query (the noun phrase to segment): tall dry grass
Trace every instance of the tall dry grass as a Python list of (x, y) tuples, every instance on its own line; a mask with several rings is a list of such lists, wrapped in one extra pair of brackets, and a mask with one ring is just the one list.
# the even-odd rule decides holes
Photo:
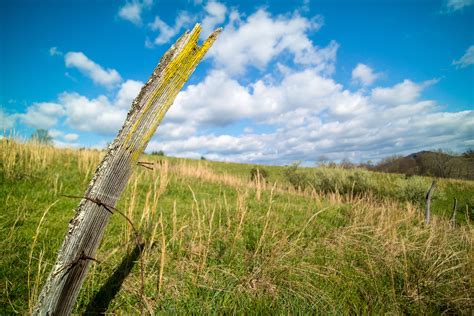
[[(142, 264), (136, 263), (121, 285), (120, 290), (108, 308), (108, 312), (130, 314), (163, 312), (174, 313), (308, 313), (363, 314), (427, 314), (440, 313), (471, 314), (473, 310), (473, 230), (469, 223), (453, 227), (447, 219), (435, 215), (430, 225), (424, 225), (420, 207), (413, 203), (377, 198), (370, 194), (343, 194), (337, 191), (322, 192), (310, 187), (301, 189), (214, 172), (208, 163), (164, 160), (153, 162), (152, 170), (138, 166), (130, 181), (119, 206), (137, 230), (145, 243), (141, 255)], [(103, 154), (93, 151), (60, 150), (35, 144), (2, 143), (0, 158), (4, 175), (15, 179), (24, 172), (34, 174), (45, 171), (56, 195), (68, 186), (67, 180), (47, 173), (48, 169), (60, 163), (76, 169), (85, 186)], [(8, 237), (16, 241), (23, 228), (20, 224), (26, 216), (35, 224), (25, 261), (27, 291), (25, 303), (12, 302), (10, 296), (16, 285), (7, 282), (4, 291), (13, 310), (26, 313), (30, 310), (56, 253), (47, 252), (42, 236), (59, 238), (49, 224), (56, 220), (49, 215), (52, 205), (34, 219), (19, 205), (15, 213), (14, 229), (8, 229)], [(76, 312), (83, 312), (123, 259), (130, 254), (137, 242), (132, 227), (122, 218), (114, 216), (97, 255), (100, 264), (94, 262), (79, 298)], [(49, 233), (42, 235), (44, 227), (51, 227)]]
[[(335, 313), (426, 313), (443, 312), (467, 314), (473, 309), (472, 277), (474, 273), (472, 253), (473, 230), (468, 224), (454, 229), (445, 218), (435, 217), (430, 226), (425, 226), (419, 207), (408, 202), (382, 201), (369, 195), (347, 196), (336, 192), (322, 195), (313, 191), (312, 195), (316, 208), (308, 211), (304, 219), (293, 223), (292, 229), (286, 229), (283, 223), (292, 219), (292, 214), (281, 214), (289, 205), (280, 205), (274, 210), (274, 190), (262, 191), (261, 211), (248, 211), (254, 201), (249, 200), (249, 189), (237, 188), (234, 206), (223, 195), (215, 202), (197, 198), (196, 192), (190, 187), (192, 202), (186, 206), (176, 202), (166, 216), (163, 209), (158, 214), (147, 210), (150, 203), (146, 201), (140, 222), (156, 225), (141, 225), (142, 229), (152, 229), (146, 232), (149, 237), (143, 254), (147, 289), (144, 299), (149, 310), (162, 310), (170, 300), (188, 300), (193, 288), (245, 297), (266, 297), (269, 301), (294, 299), (314, 311), (331, 311)], [(138, 273), (127, 279), (123, 295), (138, 296)], [(153, 184), (145, 194), (147, 201), (161, 185)], [(342, 223), (334, 225), (331, 216), (343, 218)], [(238, 310), (237, 302), (231, 302), (231, 310)], [(194, 176), (187, 168), (186, 176)], [(132, 189), (132, 199), (138, 193)], [(206, 176), (209, 182), (216, 179)], [(167, 171), (162, 171), (167, 180)]]

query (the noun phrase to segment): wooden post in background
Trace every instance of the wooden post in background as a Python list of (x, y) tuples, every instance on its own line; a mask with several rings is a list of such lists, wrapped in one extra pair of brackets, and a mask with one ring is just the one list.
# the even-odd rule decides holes
[(104, 232), (105, 228), (138, 160), (176, 96), (214, 41), (221, 30), (219, 29), (212, 33), (202, 46), (198, 46), (198, 40), (201, 29), (198, 23), (191, 32), (184, 33), (177, 41), (164, 55), (148, 81), (142, 88), (139, 94), (133, 102), (124, 124), (118, 135), (109, 147), (106, 153), (76, 210), (76, 214), (71, 222), (56, 260), (47, 280), (42, 289), (33, 313), (37, 315), (59, 315), (70, 314), (88, 270), (91, 261), (95, 254)]
[(457, 200), (455, 196), (453, 199), (454, 204), (453, 205), (453, 209), (451, 217), (451, 222), (453, 227), (457, 226), (456, 225), (456, 220), (457, 204)]
[(426, 195), (426, 200), (425, 219), (425, 224), (429, 224), (430, 222), (430, 208), (432, 195), (434, 190), (436, 186), (436, 180), (433, 180), (433, 181)]

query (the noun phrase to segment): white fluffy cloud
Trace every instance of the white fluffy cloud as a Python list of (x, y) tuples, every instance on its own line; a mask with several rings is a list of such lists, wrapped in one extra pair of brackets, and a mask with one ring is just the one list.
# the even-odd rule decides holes
[(352, 79), (354, 83), (359, 84), (364, 86), (368, 86), (372, 84), (374, 81), (380, 77), (380, 73), (375, 73), (372, 68), (364, 64), (360, 63), (352, 70)]
[(117, 108), (129, 110), (133, 101), (138, 95), (143, 85), (143, 82), (132, 80), (126, 80), (121, 86), (116, 96), (115, 101), (115, 105)]
[(127, 111), (113, 106), (107, 97), (102, 96), (92, 99), (80, 95), (76, 93), (62, 93), (59, 97), (59, 102), (64, 106), (66, 113), (66, 123), (71, 127), (79, 131), (92, 132), (103, 134), (114, 134), (121, 126), (126, 116)]
[(225, 20), (227, 11), (227, 7), (223, 4), (216, 1), (211, 1), (206, 4), (205, 9), (207, 15), (205, 17), (202, 21), (202, 27), (201, 38), (207, 38), (211, 34), (217, 25), (222, 24)]
[[(197, 15), (191, 15), (188, 11), (183, 11), (178, 14), (173, 25), (166, 23), (160, 16), (156, 16), (154, 20), (148, 26), (153, 31), (158, 31), (158, 36), (156, 36), (152, 43), (148, 38), (145, 42), (145, 46), (151, 48), (154, 44), (159, 45), (166, 44), (179, 33), (184, 29), (191, 27), (192, 23), (199, 19)], [(206, 38), (214, 29), (218, 24), (222, 24), (225, 20), (227, 11), (227, 7), (222, 3), (215, 1), (209, 1), (204, 7), (204, 12), (201, 13), (199, 18), (202, 22), (201, 25), (202, 27), (201, 38)]]
[(107, 97), (102, 95), (92, 99), (86, 97), (75, 93), (62, 93), (59, 97), (58, 103), (64, 108), (66, 117), (66, 123), (71, 127), (80, 131), (93, 132), (104, 135), (111, 135), (116, 134), (122, 125), (133, 100), (138, 94), (143, 84), (142, 82), (130, 80), (126, 80), (121, 86), (113, 100), (111, 100)]
[(178, 16), (175, 21), (174, 26), (171, 26), (166, 23), (158, 16), (156, 16), (154, 21), (149, 24), (150, 29), (154, 31), (158, 31), (159, 35), (155, 38), (154, 43), (158, 45), (164, 44), (170, 41), (170, 39), (177, 35), (183, 28), (189, 26), (193, 20), (191, 16), (186, 12), (181, 12)]
[(55, 142), (62, 142), (58, 139), (62, 139), (64, 141), (69, 142), (73, 142), (79, 139), (79, 135), (75, 133), (65, 133), (59, 130), (55, 129), (50, 129), (48, 132), (49, 135), (53, 138)]
[(87, 57), (84, 53), (80, 52), (68, 52), (65, 56), (65, 65), (69, 68), (76, 68), (91, 79), (97, 84), (107, 87), (112, 87), (116, 85), (122, 81), (122, 79), (118, 72), (114, 69), (105, 69), (100, 65), (96, 63)]
[(292, 126), (284, 126), (271, 133), (261, 134), (243, 134), (238, 136), (209, 134), (178, 139), (158, 139), (151, 142), (148, 149), (153, 150), (161, 149), (170, 154), (180, 156), (195, 158), (204, 155), (211, 159), (251, 163), (256, 162), (272, 164), (286, 164), (299, 160), (310, 164), (323, 154), (333, 161), (347, 157), (353, 157), (357, 160), (377, 159), (394, 154), (406, 154), (424, 149), (441, 147), (457, 150), (464, 150), (470, 146), (469, 140), (474, 130), (474, 112), (466, 111), (455, 113), (431, 112), (423, 112), (424, 116), (418, 115), (411, 116), (401, 115), (396, 120), (388, 119), (381, 120), (374, 116), (382, 113), (376, 110), (366, 121), (362, 116), (346, 121), (339, 121), (335, 120), (324, 122), (314, 116), (309, 116)]
[[(298, 72), (288, 72), (280, 82), (258, 80), (247, 85), (243, 85), (222, 71), (211, 72), (203, 81), (181, 92), (160, 128), (156, 139), (150, 143), (148, 150), (163, 150), (169, 154), (194, 158), (204, 155), (208, 158), (229, 161), (275, 163), (285, 164), (298, 160), (313, 162), (322, 154), (333, 160), (351, 157), (356, 160), (381, 158), (387, 155), (405, 153), (430, 148), (449, 147), (455, 150), (463, 150), (469, 147), (469, 140), (474, 132), (474, 111), (466, 111), (454, 113), (441, 112), (435, 101), (421, 100), (422, 90), (437, 81), (432, 80), (417, 84), (407, 79), (390, 87), (377, 87), (368, 92), (351, 92), (333, 80), (322, 76), (316, 70), (306, 69)], [(250, 120), (239, 135), (216, 134), (209, 131), (209, 127), (236, 124)], [(267, 127), (267, 132), (254, 133), (262, 124)], [(172, 135), (173, 131), (182, 126), (187, 128)]]
[(52, 127), (57, 123), (59, 118), (65, 113), (63, 108), (60, 104), (44, 102), (42, 103), (35, 103), (29, 107), (27, 109), (26, 113), (18, 115), (22, 123), (34, 128), (38, 128), (47, 129)]
[(415, 83), (410, 80), (406, 79), (404, 81), (393, 86), (394, 87), (384, 88), (378, 87), (373, 89), (371, 97), (374, 102), (382, 104), (389, 104), (393, 105), (398, 104), (404, 104), (414, 102), (420, 95), (423, 89), (437, 82), (439, 80), (435, 79), (426, 81), (420, 84)]
[(160, 141), (161, 140), (152, 140), (148, 146), (148, 150), (162, 150), (169, 154), (192, 158), (198, 158), (202, 155), (206, 155), (209, 159), (238, 161), (243, 159), (232, 159), (237, 156), (241, 158), (244, 156), (251, 160), (260, 157), (260, 152), (266, 150), (262, 147), (266, 144), (254, 136), (242, 136), (238, 137), (227, 135), (204, 135), (202, 136), (192, 136), (185, 139)]
[[(456, 144), (455, 149), (466, 149), (474, 129), (474, 111), (466, 111), (454, 113), (441, 112), (434, 101), (420, 99), (424, 89), (435, 81), (427, 81), (419, 84), (406, 80), (391, 87), (377, 87), (368, 92), (351, 92), (332, 79), (323, 76), (311, 67), (297, 71), (288, 70), (279, 81), (274, 78), (262, 79), (243, 85), (222, 70), (211, 71), (201, 83), (189, 86), (180, 93), (154, 139), (148, 146), (148, 150), (164, 150), (167, 154), (195, 158), (205, 155), (209, 159), (277, 164), (287, 164), (299, 159), (310, 164), (323, 154), (331, 160), (351, 157), (356, 160), (381, 158), (387, 155), (405, 153), (428, 148), (436, 148)], [(65, 123), (73, 129), (105, 135), (114, 135), (123, 123), (129, 105), (143, 83), (129, 80), (123, 83), (113, 99), (103, 96), (91, 99), (76, 93), (64, 93), (59, 96), (56, 106), (34, 106), (35, 112), (50, 112), (65, 116)], [(242, 124), (242, 131), (234, 135), (216, 133), (215, 127)], [(78, 136), (62, 133), (54, 138), (56, 143), (75, 145)], [(266, 132), (258, 132), (261, 126), (265, 127)]]
[(191, 85), (183, 92), (179, 93), (174, 104), (167, 115), (166, 121), (179, 123), (191, 121), (191, 125), (198, 125), (224, 126), (249, 114), (252, 106), (252, 97), (247, 89), (221, 71), (212, 72), (212, 73), (201, 82), (196, 85)]
[[(243, 87), (239, 82), (232, 78), (223, 71), (213, 71), (201, 82), (196, 85), (191, 85), (184, 91), (179, 93), (173, 106), (167, 115), (166, 121), (180, 123), (185, 121), (187, 126), (226, 126), (242, 119), (249, 118), (261, 123), (273, 123), (282, 119), (281, 115), (295, 109), (306, 109), (314, 113), (318, 113), (324, 109), (330, 104), (341, 102), (332, 97), (335, 93), (341, 91), (343, 87), (332, 80), (321, 76), (313, 69), (307, 69), (302, 71), (287, 74), (280, 83), (271, 83), (260, 80)], [(344, 111), (343, 106), (337, 106), (338, 110)]]
[(123, 19), (129, 21), (134, 24), (138, 26), (142, 24), (142, 10), (150, 8), (153, 2), (152, 0), (142, 0), (144, 1), (136, 0), (131, 1), (127, 2), (119, 9), (118, 16)]
[(209, 53), (214, 60), (217, 67), (225, 70), (230, 73), (235, 74), (243, 73), (247, 67), (252, 66), (262, 70), (279, 55), (284, 52), (289, 52), (293, 57), (294, 62), (301, 65), (315, 66), (321, 72), (333, 73), (338, 45), (334, 40), (325, 48), (317, 48), (308, 37), (308, 32), (317, 30), (322, 26), (321, 18), (308, 19), (297, 14), (290, 16), (282, 16), (272, 17), (267, 11), (260, 9), (245, 20), (241, 20), (238, 12), (234, 11), (230, 14), (229, 22)]
[[(327, 76), (336, 58), (337, 44), (331, 44), (324, 49), (315, 48), (305, 33), (320, 27), (314, 22), (296, 15), (292, 17), (271, 17), (265, 10), (259, 10), (243, 22), (235, 11), (231, 13), (230, 21), (222, 36), (210, 52), (217, 68), (209, 72), (203, 81), (180, 92), (163, 125), (158, 131), (158, 139), (150, 144), (149, 149), (161, 149), (172, 154), (190, 157), (198, 157), (203, 154), (210, 159), (229, 160), (247, 162), (288, 163), (294, 160), (314, 161), (316, 157), (324, 154), (335, 160), (350, 156), (366, 159), (380, 158), (386, 155), (425, 148), (446, 146), (456, 140), (458, 146), (465, 148), (473, 128), (473, 112), (445, 113), (439, 111), (434, 101), (420, 99), (424, 89), (437, 82), (436, 78), (419, 84), (407, 79), (390, 87), (376, 87), (370, 91), (351, 92)], [(282, 55), (288, 53), (293, 56), (293, 62), (301, 66), (302, 70), (295, 71), (293, 67), (277, 63), (282, 76), (280, 80), (269, 74), (261, 79), (243, 85), (234, 77), (250, 66), (262, 69)], [(352, 74), (352, 79), (365, 86), (372, 85), (380, 75), (364, 64), (358, 64)], [(241, 135), (237, 136), (215, 134), (213, 127), (244, 125)], [(260, 126), (266, 126), (267, 133), (253, 133)], [(446, 133), (441, 138), (436, 130), (441, 129)], [(319, 54), (320, 58), (309, 59)]]
[[(227, 26), (209, 53), (213, 65), (198, 84), (191, 84), (181, 91), (147, 150), (164, 150), (167, 154), (197, 158), (204, 154), (208, 159), (276, 164), (287, 164), (297, 160), (312, 163), (321, 155), (335, 160), (347, 157), (357, 160), (382, 158), (391, 154), (401, 154), (432, 148), (463, 150), (473, 145), (474, 123), (474, 111), (442, 112), (435, 101), (423, 99), (423, 91), (438, 80), (419, 82), (406, 79), (391, 86), (366, 88), (374, 84), (380, 75), (365, 64), (357, 64), (352, 73), (352, 80), (364, 87), (355, 92), (348, 89), (331, 77), (336, 60), (338, 44), (333, 41), (323, 48), (316, 47), (308, 35), (322, 26), (321, 18), (308, 19), (298, 14), (273, 16), (262, 8), (248, 16), (242, 16), (235, 9), (229, 13), (225, 6), (214, 1), (206, 4), (204, 28), (210, 30), (227, 19)], [(102, 86), (120, 86), (117, 90), (92, 98), (72, 92), (61, 93), (52, 105), (34, 103), (25, 114), (16, 115), (25, 123), (54, 127), (60, 117), (71, 132), (80, 131), (109, 136), (115, 134), (122, 125), (133, 98), (137, 95), (143, 83), (131, 80), (122, 81), (117, 72), (118, 79), (101, 79)], [(182, 13), (171, 27), (158, 18), (149, 26), (159, 32), (155, 44), (164, 43), (176, 35), (187, 21), (186, 14)], [(70, 65), (78, 68), (92, 78), (114, 77), (112, 70), (106, 70), (79, 53), (71, 54), (79, 54)], [(54, 139), (57, 144), (75, 145), (79, 134), (58, 131)], [(252, 78), (240, 76), (252, 67), (260, 70), (261, 76)]]
[[(211, 159), (252, 163), (257, 162), (273, 164), (287, 164), (297, 160), (312, 164), (319, 156), (324, 155), (331, 159), (337, 160), (347, 157), (353, 157), (357, 160), (375, 159), (384, 157), (388, 155), (408, 153), (428, 148), (445, 147), (454, 144), (460, 146), (449, 148), (464, 150), (469, 144), (469, 136), (474, 130), (473, 122), (474, 116), (472, 110), (458, 113), (444, 113), (438, 112), (427, 114), (426, 120), (405, 117), (393, 122), (383, 121), (375, 125), (369, 125), (362, 119), (351, 120), (344, 122), (333, 121), (324, 123), (314, 117), (309, 117), (302, 125), (296, 125), (291, 128), (282, 128), (268, 134), (245, 134), (237, 136), (211, 134), (187, 137), (182, 139), (158, 139), (151, 142), (148, 150), (162, 150), (172, 155), (197, 158), (203, 155)], [(443, 134), (433, 136), (433, 130), (442, 128)]]
[(470, 6), (474, 4), (474, 0), (447, 0), (446, 5), (447, 9), (451, 12), (463, 9), (464, 8)]
[[(116, 133), (122, 125), (133, 100), (138, 94), (143, 84), (142, 82), (131, 80), (123, 82), (115, 97), (111, 100), (106, 96), (102, 95), (91, 99), (74, 92), (67, 92), (61, 93), (55, 103), (36, 103), (27, 108), (27, 112), (16, 116), (25, 124), (31, 127), (49, 129), (55, 127), (61, 117), (69, 127), (78, 131), (91, 132), (103, 135), (112, 135)], [(50, 133), (55, 138), (61, 137), (63, 141), (71, 142), (78, 139), (79, 135), (75, 133), (70, 133), (66, 134), (56, 129), (51, 129)]]
[[(318, 16), (309, 19), (298, 14), (273, 16), (264, 9), (260, 9), (243, 20), (241, 14), (235, 9), (230, 12), (224, 4), (216, 1), (209, 1), (204, 7), (204, 12), (201, 13), (202, 25), (201, 37), (204, 38), (212, 32), (218, 25), (222, 25), (228, 17), (228, 22), (218, 40), (208, 54), (214, 61), (217, 68), (225, 70), (228, 74), (243, 74), (248, 67), (253, 67), (263, 70), (273, 61), (284, 52), (289, 52), (293, 57), (293, 62), (299, 65), (312, 67), (321, 73), (330, 74), (334, 72), (334, 66), (339, 45), (334, 41), (329, 42), (326, 47), (319, 47), (314, 44), (309, 37), (309, 33), (317, 31), (323, 24), (322, 18)], [(173, 25), (166, 23), (160, 16), (156, 16), (153, 22), (148, 25), (152, 31), (158, 31), (158, 35), (151, 41), (147, 38), (145, 45), (152, 48), (154, 44), (159, 45), (167, 43), (183, 29), (189, 26), (196, 20), (197, 16), (192, 16), (184, 10), (177, 17)]]
[(3, 111), (3, 110), (0, 106), (0, 129), (1, 131), (13, 128), (15, 124), (16, 119), (16, 115), (9, 115)]
[(453, 61), (453, 64), (457, 66), (459, 68), (464, 68), (470, 65), (474, 64), (474, 45), (471, 45), (466, 51), (464, 55), (458, 60)]

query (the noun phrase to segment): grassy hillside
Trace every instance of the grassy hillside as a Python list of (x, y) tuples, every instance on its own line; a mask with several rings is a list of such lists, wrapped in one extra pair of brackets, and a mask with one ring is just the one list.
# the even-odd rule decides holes
[[(474, 182), (440, 179), (433, 202), (433, 221), (428, 226), (423, 223), (423, 195), (433, 179), (377, 173), (359, 170), (264, 167), (268, 173), (266, 181), (250, 181), (250, 171), (254, 166), (151, 156), (144, 156), (143, 160), (155, 162), (151, 171), (138, 165), (117, 207), (131, 219), (145, 242), (140, 257), (131, 226), (120, 216), (113, 216), (81, 292), (75, 309), (77, 313), (111, 312), (128, 314), (153, 313), (318, 313), (322, 314), (385, 313), (435, 314), (440, 313), (472, 314), (474, 310), (473, 279), (473, 231), (471, 219), (474, 191)], [(31, 312), (34, 302), (55, 258), (78, 200), (61, 195), (82, 195), (103, 154), (99, 151), (60, 149), (33, 144), (21, 144), (0, 139), (0, 270), (1, 282), (0, 314)], [(455, 226), (450, 221), (453, 196), (459, 200)]]

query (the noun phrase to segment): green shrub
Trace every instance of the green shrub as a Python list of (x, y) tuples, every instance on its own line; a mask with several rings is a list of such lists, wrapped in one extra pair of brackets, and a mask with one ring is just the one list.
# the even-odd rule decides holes
[(315, 170), (314, 177), (312, 182), (315, 189), (325, 193), (330, 192), (335, 192), (337, 191), (343, 194), (359, 194), (374, 190), (376, 186), (368, 171), (360, 169), (354, 169), (348, 170), (340, 168), (322, 168)]
[(268, 177), (268, 171), (262, 168), (257, 167), (253, 167), (250, 172), (250, 176), (252, 181), (256, 181), (258, 177), (260, 177), (260, 181), (265, 182), (267, 181)]
[(292, 166), (286, 168), (284, 172), (284, 176), (295, 189), (305, 189), (308, 185), (310, 182), (308, 175), (301, 170), (299, 168), (299, 163), (295, 163), (291, 165)]
[(347, 178), (348, 182), (347, 184), (350, 185), (349, 191), (347, 193), (352, 192), (350, 193), (356, 194), (365, 193), (369, 191), (376, 191), (376, 186), (369, 172), (370, 171), (359, 169), (353, 169), (351, 173)]
[[(416, 176), (406, 178), (398, 178), (395, 183), (395, 187), (394, 196), (395, 197), (401, 200), (408, 201), (412, 203), (420, 204), (424, 203), (425, 197), (428, 190), (430, 186), (430, 182), (423, 178)], [(436, 196), (436, 190), (435, 193)]]
[(314, 177), (312, 183), (315, 189), (326, 193), (331, 192), (335, 192), (336, 190), (340, 191), (342, 183), (341, 178), (341, 170), (336, 168), (332, 169), (323, 168), (315, 170), (313, 177)]
[(163, 150), (158, 150), (160, 151), (154, 151), (151, 153), (152, 155), (161, 156), (165, 156), (165, 154)]

